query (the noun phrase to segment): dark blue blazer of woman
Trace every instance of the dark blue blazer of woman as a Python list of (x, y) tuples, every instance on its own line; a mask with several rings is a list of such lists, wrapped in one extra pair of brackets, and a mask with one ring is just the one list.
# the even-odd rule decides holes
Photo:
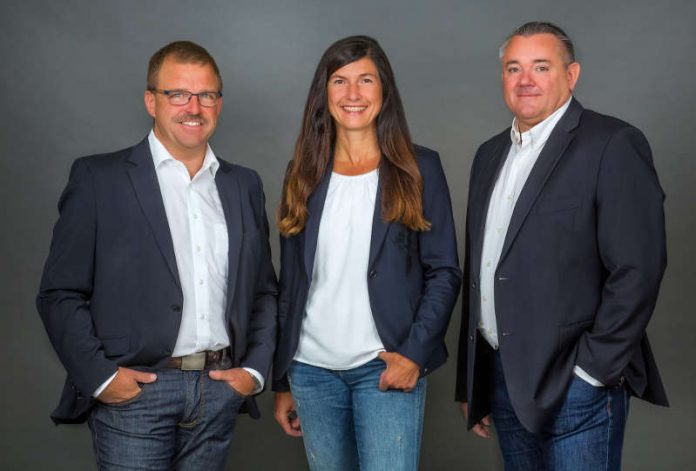
[[(423, 181), (423, 210), (425, 219), (432, 224), (429, 231), (412, 231), (399, 222), (384, 222), (381, 213), (381, 180), (378, 186), (372, 228), (368, 269), (366, 274), (371, 309), (380, 339), (387, 351), (397, 352), (415, 362), (420, 368), (421, 377), (443, 365), (448, 356), (444, 340), (451, 313), (457, 298), (462, 276), (458, 260), (455, 230), (448, 187), (438, 153), (424, 147), (414, 146), (418, 165)], [(309, 214), (304, 229), (295, 236), (281, 237), (281, 258), (278, 333), (278, 344), (275, 356), (273, 390), (289, 391), (286, 374), (297, 349), (311, 281), (320, 222), (333, 165), (331, 160), (320, 183), (308, 200), (307, 206)]]

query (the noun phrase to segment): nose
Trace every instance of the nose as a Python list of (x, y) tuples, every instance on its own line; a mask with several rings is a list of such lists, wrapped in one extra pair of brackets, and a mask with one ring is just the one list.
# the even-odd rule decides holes
[(196, 95), (192, 96), (189, 102), (186, 107), (187, 112), (191, 114), (198, 114), (200, 110), (200, 106), (199, 97)]
[(533, 85), (534, 81), (530, 70), (524, 70), (521, 72), (519, 84), (523, 86)]
[(348, 91), (348, 99), (353, 100), (359, 100), (360, 98), (359, 85), (354, 82), (349, 84)]

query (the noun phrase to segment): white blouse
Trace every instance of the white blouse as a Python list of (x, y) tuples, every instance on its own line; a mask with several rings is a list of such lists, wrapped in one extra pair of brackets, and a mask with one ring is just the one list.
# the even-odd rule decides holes
[(367, 276), (372, 226), (378, 182), (378, 169), (353, 177), (332, 172), (320, 224), (311, 284), (297, 352), (294, 359), (301, 362), (320, 367), (339, 370), (349, 369), (362, 365), (375, 358), (384, 348), (377, 331), (372, 314), (368, 293)]

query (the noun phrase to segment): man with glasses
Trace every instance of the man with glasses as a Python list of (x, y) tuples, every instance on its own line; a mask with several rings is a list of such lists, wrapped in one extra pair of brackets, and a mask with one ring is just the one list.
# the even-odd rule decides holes
[(99, 469), (223, 469), (238, 411), (246, 410), (255, 418), (259, 415), (253, 395), (261, 391), (268, 374), (275, 342), (276, 280), (271, 261), (263, 190), (257, 173), (217, 158), (208, 144), (222, 107), (222, 82), (216, 62), (204, 48), (184, 40), (165, 45), (150, 58), (144, 104), (153, 121), (153, 129), (141, 143), (118, 152), (77, 159), (59, 204), (60, 213), (36, 303), (54, 347), (68, 374), (60, 404), (51, 416), (56, 423), (80, 423), (88, 419)]

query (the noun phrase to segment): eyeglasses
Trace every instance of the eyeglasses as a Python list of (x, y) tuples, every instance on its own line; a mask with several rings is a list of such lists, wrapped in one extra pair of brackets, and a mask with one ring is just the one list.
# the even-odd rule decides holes
[(218, 101), (222, 96), (222, 92), (203, 92), (195, 93), (185, 90), (168, 90), (148, 89), (154, 93), (160, 93), (166, 96), (170, 104), (177, 106), (182, 106), (188, 104), (193, 96), (196, 96), (200, 105), (204, 107), (212, 107), (216, 105)]

